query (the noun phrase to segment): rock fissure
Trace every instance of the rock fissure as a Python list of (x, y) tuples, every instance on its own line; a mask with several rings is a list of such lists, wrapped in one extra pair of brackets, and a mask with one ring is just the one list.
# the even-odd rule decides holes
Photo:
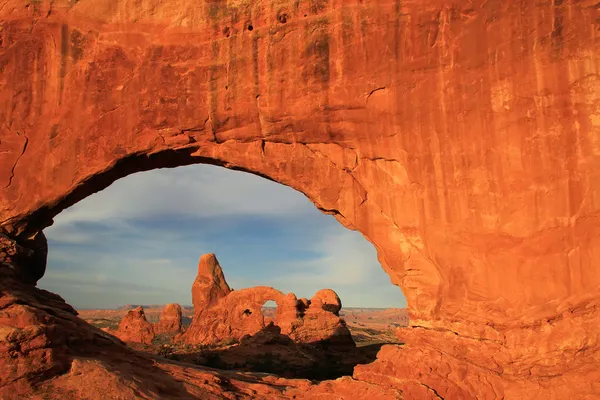
[(439, 394), (434, 388), (421, 382), (420, 381), (420, 385), (424, 386), (427, 389), (432, 392), (437, 399), (443, 400), (445, 399), (441, 396)]
[(368, 105), (368, 102), (370, 98), (374, 93), (385, 90), (388, 88), (384, 86), (371, 90), (367, 95), (365, 101), (365, 107), (369, 106)]
[(436, 331), (438, 332), (452, 334), (459, 337), (462, 339), (491, 342), (503, 346), (507, 344), (503, 341), (492, 339), (482, 337), (478, 337), (468, 336), (461, 333), (444, 328), (435, 328), (418, 325), (411, 324), (409, 329), (422, 329)]
[[(10, 176), (9, 174), (8, 182), (4, 189), (8, 189), (11, 185), (15, 174), (15, 170), (22, 156), (24, 155), (27, 148), (29, 141), (29, 137), (28, 139), (27, 135), (23, 134), (23, 136), (25, 139), (22, 149), (20, 153), (17, 157), (10, 171)], [(20, 135), (17, 131), (17, 135), (19, 135), (20, 137)]]

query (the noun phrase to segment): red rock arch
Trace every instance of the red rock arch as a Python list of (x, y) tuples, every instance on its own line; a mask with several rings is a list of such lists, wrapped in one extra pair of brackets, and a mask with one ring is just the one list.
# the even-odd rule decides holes
[(285, 294), (274, 288), (265, 286), (256, 286), (258, 287), (246, 288), (232, 291), (222, 298), (214, 306), (196, 312), (191, 324), (181, 338), (184, 342), (192, 344), (202, 343), (206, 344), (234, 338), (238, 340), (247, 335), (252, 336), (265, 327), (264, 318), (261, 308), (268, 301), (275, 301), (279, 306), (286, 298)]
[[(598, 48), (593, 36), (597, 10), (576, 0), (535, 3), (517, 0), (337, 3), (321, 1), (281, 2), (146, 2), (142, 5), (105, 0), (36, 2), (24, 7), (20, 0), (8, 0), (1, 9), (0, 141), (0, 222), (9, 254), (17, 243), (31, 248), (29, 240), (62, 209), (133, 171), (203, 162), (252, 172), (297, 189), (349, 228), (358, 230), (376, 246), (383, 268), (406, 295), (413, 329), (407, 331), (404, 361), (429, 356), (443, 359), (432, 366), (434, 372), (405, 376), (408, 382), (421, 382), (442, 394), (525, 394), (538, 378), (557, 377), (548, 391), (571, 394), (575, 379), (591, 382), (589, 366), (598, 361), (597, 340), (588, 343), (591, 321), (598, 320), (597, 303), (600, 275), (594, 266), (600, 255), (597, 161), (600, 153), (597, 138)], [(582, 393), (598, 391), (583, 384)]]

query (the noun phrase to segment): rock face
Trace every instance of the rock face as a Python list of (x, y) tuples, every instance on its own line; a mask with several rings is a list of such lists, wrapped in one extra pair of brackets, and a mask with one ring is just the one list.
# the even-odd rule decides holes
[(161, 314), (160, 319), (158, 323), (154, 324), (153, 328), (156, 335), (163, 334), (177, 334), (181, 332), (183, 328), (182, 321), (182, 309), (180, 305), (174, 303), (170, 303), (165, 306)]
[[(266, 301), (273, 301), (277, 303), (276, 316), (273, 322), (279, 329), (281, 334), (299, 343), (311, 343), (327, 341), (354, 347), (350, 332), (338, 314), (341, 307), (341, 301), (335, 292), (330, 289), (320, 290), (309, 302), (298, 301), (293, 293), (285, 294), (271, 287), (259, 286), (230, 292), (215, 302), (201, 301), (202, 307), (197, 307), (191, 324), (187, 331), (177, 339), (189, 344), (213, 344), (226, 340), (239, 340), (247, 336), (252, 336), (264, 330), (267, 324), (261, 310)], [(214, 254), (202, 255), (198, 274), (192, 288), (194, 299), (204, 299), (215, 298), (215, 293), (223, 293), (222, 287), (229, 289), (222, 270)], [(316, 305), (310, 306), (313, 299)], [(209, 268), (203, 267), (209, 264)]]
[[(407, 299), (411, 327), (403, 332), (407, 345), (386, 355), (377, 373), (361, 374), (361, 379), (372, 379), (448, 398), (458, 386), (466, 398), (577, 398), (598, 396), (600, 376), (597, 324), (600, 312), (600, 212), (598, 168), (599, 157), (600, 44), (596, 39), (600, 11), (594, 1), (456, 0), (326, 2), (322, 1), (191, 2), (147, 0), (132, 7), (128, 0), (38, 1), (5, 0), (0, 8), (0, 226), (12, 249), (33, 250), (28, 244), (62, 210), (131, 172), (205, 162), (254, 173), (297, 189), (348, 228), (359, 230), (377, 248), (379, 260), (393, 283), (401, 287)], [(10, 264), (24, 282), (34, 283), (43, 273), (43, 262)], [(45, 251), (39, 249), (20, 259), (43, 260)]]
[(300, 313), (300, 318), (294, 321), (289, 331), (285, 328), (282, 332), (288, 334), (293, 341), (303, 343), (316, 343), (326, 341), (332, 344), (348, 346), (353, 346), (354, 342), (344, 320), (339, 317), (339, 311), (341, 308), (341, 301), (335, 292), (330, 289), (324, 289), (317, 292), (308, 302), (308, 306), (302, 301), (298, 302)]
[(276, 301), (282, 298), (284, 294), (270, 287), (263, 286), (247, 289), (235, 290), (223, 298), (213, 306), (196, 313), (189, 327), (182, 337), (183, 342), (190, 344), (207, 344), (216, 343), (228, 339), (240, 339), (246, 335), (254, 335), (265, 327), (264, 318), (261, 312), (262, 305), (269, 300)]
[(0, 233), (0, 263), (10, 268), (15, 275), (23, 282), (31, 284), (36, 284), (39, 279), (44, 275), (46, 267), (46, 260), (48, 248), (47, 241), (43, 232), (39, 232), (34, 238), (20, 242), (21, 244), (7, 236)]
[(342, 303), (337, 294), (334, 290), (328, 289), (322, 289), (315, 294), (310, 300), (309, 304), (313, 307), (320, 308), (331, 313), (335, 315), (339, 315), (339, 312), (342, 307)]
[(197, 276), (192, 286), (192, 301), (195, 313), (201, 312), (205, 309), (214, 305), (222, 298), (229, 294), (231, 290), (224, 277), (223, 272), (217, 259), (214, 254), (203, 254), (199, 260)]
[(155, 334), (152, 324), (147, 321), (144, 312), (143, 307), (138, 306), (127, 313), (122, 319), (117, 330), (111, 333), (115, 336), (126, 342), (134, 342), (143, 343), (148, 345), (152, 344)]

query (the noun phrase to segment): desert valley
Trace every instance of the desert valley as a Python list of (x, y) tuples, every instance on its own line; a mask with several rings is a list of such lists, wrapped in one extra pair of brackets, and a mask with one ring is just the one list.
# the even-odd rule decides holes
[[(311, 299), (299, 299), (292, 293), (285, 295), (271, 287), (257, 287), (234, 291), (229, 288), (220, 265), (214, 254), (205, 254), (200, 259), (197, 276), (192, 287), (193, 306), (185, 307), (172, 303), (163, 307), (154, 305), (127, 305), (115, 310), (78, 310), (80, 318), (127, 343), (130, 347), (153, 356), (219, 369), (268, 373), (287, 378), (309, 379), (315, 381), (333, 379), (352, 374), (355, 365), (372, 363), (383, 344), (401, 344), (395, 334), (396, 328), (408, 326), (407, 312), (403, 309), (394, 309), (342, 308), (340, 300), (334, 291), (327, 289), (320, 291)], [(269, 302), (277, 302), (275, 307), (263, 306)]]

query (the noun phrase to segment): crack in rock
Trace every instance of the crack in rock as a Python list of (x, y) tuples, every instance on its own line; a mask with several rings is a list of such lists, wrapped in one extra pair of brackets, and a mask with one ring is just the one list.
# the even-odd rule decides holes
[(433, 388), (421, 382), (420, 383), (421, 385), (426, 388), (434, 394), (436, 398), (441, 399), (439, 400), (444, 400), (444, 398)]
[[(15, 161), (12, 168), (11, 169), (11, 174), (8, 181), (7, 185), (3, 188), (5, 189), (9, 188), (11, 186), (13, 178), (14, 178), (15, 172), (16, 167), (19, 161), (25, 152), (27, 148), (29, 139), (26, 135), (23, 135), (25, 139), (21, 153), (19, 155)], [(17, 131), (17, 135), (19, 135), (20, 137), (20, 135)]]

